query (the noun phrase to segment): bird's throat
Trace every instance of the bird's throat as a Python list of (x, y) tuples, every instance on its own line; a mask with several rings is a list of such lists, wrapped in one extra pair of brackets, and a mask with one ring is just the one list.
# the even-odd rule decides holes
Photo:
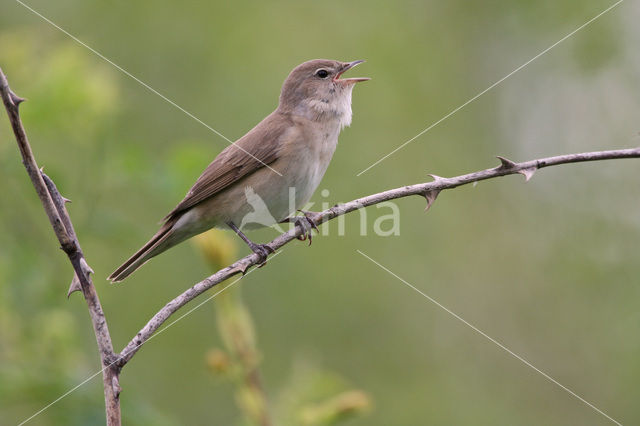
[(313, 121), (320, 122), (333, 122), (341, 129), (351, 124), (352, 116), (352, 112), (351, 105), (353, 84), (340, 90), (330, 93), (325, 96), (319, 96), (307, 99), (300, 103), (296, 109), (295, 113)]

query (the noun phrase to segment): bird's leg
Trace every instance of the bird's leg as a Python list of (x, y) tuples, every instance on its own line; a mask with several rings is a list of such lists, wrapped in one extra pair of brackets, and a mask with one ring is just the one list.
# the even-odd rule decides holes
[(248, 238), (233, 222), (230, 221), (226, 223), (249, 247), (259, 257), (257, 262), (260, 267), (266, 264), (266, 260), (269, 254), (273, 253), (275, 251), (266, 244), (259, 244), (255, 243)]
[(312, 230), (314, 229), (318, 232), (320, 232), (315, 222), (318, 217), (320, 213), (301, 210), (297, 210), (303, 214), (303, 216), (296, 216), (287, 218), (280, 222), (283, 223), (288, 222), (293, 223), (301, 228), (302, 234), (297, 237), (299, 240), (303, 241), (308, 238), (310, 246), (312, 242)]

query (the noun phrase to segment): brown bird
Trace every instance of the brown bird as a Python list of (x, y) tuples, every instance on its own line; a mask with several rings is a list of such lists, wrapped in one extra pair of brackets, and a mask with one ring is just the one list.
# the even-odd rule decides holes
[(260, 258), (260, 263), (264, 262), (271, 251), (267, 245), (252, 242), (239, 228), (251, 229), (288, 221), (297, 223), (311, 239), (312, 213), (307, 211), (302, 217), (289, 217), (307, 203), (319, 184), (335, 151), (340, 131), (352, 121), (351, 99), (354, 84), (370, 78), (340, 78), (343, 73), (363, 61), (343, 62), (333, 60), (315, 59), (297, 66), (289, 75), (283, 84), (277, 109), (241, 138), (222, 151), (204, 171), (184, 198), (165, 218), (160, 230), (139, 250), (107, 278), (114, 282), (122, 281), (148, 260), (187, 239), (214, 227), (229, 227), (237, 233)]

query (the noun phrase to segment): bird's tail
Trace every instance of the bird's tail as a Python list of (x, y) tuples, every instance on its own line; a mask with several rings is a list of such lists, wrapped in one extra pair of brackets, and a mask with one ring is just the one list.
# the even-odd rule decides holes
[(175, 242), (175, 238), (171, 238), (174, 234), (173, 226), (175, 222), (170, 220), (162, 226), (162, 227), (148, 242), (110, 275), (107, 279), (115, 283), (122, 281), (149, 260), (173, 246), (182, 240)]

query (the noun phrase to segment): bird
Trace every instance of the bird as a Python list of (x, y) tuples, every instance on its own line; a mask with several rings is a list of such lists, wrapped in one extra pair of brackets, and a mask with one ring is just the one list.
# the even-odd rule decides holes
[(231, 228), (258, 256), (258, 264), (262, 265), (273, 250), (266, 244), (259, 244), (250, 240), (238, 225), (248, 230), (279, 223), (292, 222), (304, 229), (300, 239), (311, 238), (312, 227), (317, 230), (313, 212), (301, 211), (303, 216), (292, 216), (307, 203), (320, 183), (335, 152), (341, 130), (352, 123), (352, 91), (356, 83), (370, 79), (366, 77), (344, 78), (343, 73), (365, 61), (359, 60), (348, 62), (315, 58), (296, 66), (289, 74), (282, 85), (277, 108), (247, 133), (220, 152), (202, 173), (181, 202), (165, 216), (156, 234), (107, 278), (114, 283), (122, 281), (149, 260), (172, 247), (211, 228)]

